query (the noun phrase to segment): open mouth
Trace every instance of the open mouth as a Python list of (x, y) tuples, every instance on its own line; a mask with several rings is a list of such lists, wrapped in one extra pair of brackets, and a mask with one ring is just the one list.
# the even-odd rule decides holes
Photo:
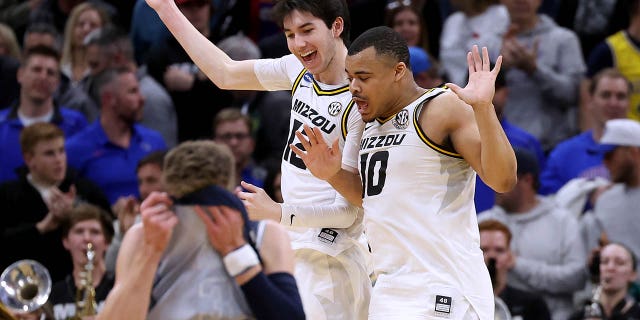
[(314, 51), (307, 52), (300, 55), (302, 59), (305, 63), (308, 63), (312, 61), (317, 55), (317, 51), (314, 50)]

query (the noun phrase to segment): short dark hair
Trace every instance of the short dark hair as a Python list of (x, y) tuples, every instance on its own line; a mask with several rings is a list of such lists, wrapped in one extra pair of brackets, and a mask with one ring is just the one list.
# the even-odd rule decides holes
[(253, 132), (253, 126), (251, 118), (247, 115), (242, 113), (240, 109), (231, 107), (230, 108), (226, 108), (218, 112), (215, 117), (213, 121), (212, 131), (215, 139), (217, 127), (222, 123), (235, 121), (242, 120), (246, 125), (250, 134)]
[(336, 18), (341, 17), (343, 21), (343, 30), (340, 36), (347, 47), (350, 42), (350, 31), (351, 25), (350, 16), (347, 3), (343, 0), (277, 0), (272, 10), (272, 16), (274, 21), (282, 28), (284, 19), (290, 13), (295, 10), (303, 12), (307, 12), (316, 17), (321, 19), (330, 30)]
[(410, 56), (407, 44), (404, 38), (391, 28), (384, 26), (377, 26), (366, 31), (356, 38), (348, 49), (348, 55), (353, 56), (370, 47), (373, 47), (376, 51), (377, 55), (387, 56), (392, 58), (398, 62), (404, 62), (409, 69), (410, 65)]
[(59, 64), (60, 59), (60, 55), (58, 51), (48, 46), (44, 45), (37, 45), (28, 49), (24, 54), (23, 61), (24, 61), (23, 65), (27, 64), (26, 63), (31, 57), (36, 55), (49, 57), (55, 60)]
[(36, 22), (28, 25), (24, 33), (23, 40), (23, 44), (26, 37), (30, 34), (45, 34), (49, 35), (54, 38), (54, 45), (56, 46), (53, 48), (59, 52), (61, 50), (62, 42), (62, 36), (57, 30), (55, 26), (49, 23), (43, 22)]
[(131, 69), (124, 67), (119, 67), (117, 68), (108, 68), (102, 71), (97, 75), (95, 76), (93, 84), (93, 91), (90, 93), (97, 95), (92, 97), (97, 101), (101, 101), (101, 96), (105, 88), (110, 84), (116, 81), (120, 75), (128, 73), (132, 73)]
[(136, 168), (136, 172), (137, 172), (141, 169), (140, 168), (146, 165), (153, 164), (158, 165), (162, 170), (164, 166), (164, 159), (167, 153), (167, 151), (155, 151), (151, 153), (150, 153), (141, 159), (138, 163)]
[(62, 232), (63, 238), (67, 238), (71, 229), (78, 223), (89, 220), (95, 220), (99, 221), (107, 243), (111, 243), (114, 233), (113, 221), (108, 213), (103, 209), (90, 203), (81, 203), (72, 208), (62, 223)]
[(134, 51), (132, 42), (128, 35), (121, 27), (114, 25), (108, 25), (98, 29), (97, 29), (89, 33), (85, 39), (84, 46), (94, 45), (98, 46), (101, 52), (108, 54), (108, 59), (113, 59), (113, 56), (117, 53), (121, 53), (127, 60), (132, 61), (134, 60)]

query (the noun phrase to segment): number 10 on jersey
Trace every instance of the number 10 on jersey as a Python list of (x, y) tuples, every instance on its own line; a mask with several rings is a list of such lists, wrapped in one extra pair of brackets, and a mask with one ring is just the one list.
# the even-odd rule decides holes
[(360, 155), (360, 173), (363, 191), (362, 192), (362, 197), (378, 195), (382, 192), (386, 179), (386, 172), (389, 155), (389, 151), (379, 151), (372, 153), (365, 153)]

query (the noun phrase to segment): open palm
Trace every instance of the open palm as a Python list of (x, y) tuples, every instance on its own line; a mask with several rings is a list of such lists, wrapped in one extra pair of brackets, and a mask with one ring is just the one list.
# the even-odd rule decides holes
[(492, 103), (493, 98), (495, 91), (495, 81), (502, 63), (502, 56), (498, 57), (493, 70), (490, 70), (490, 61), (487, 48), (485, 47), (482, 48), (482, 57), (481, 57), (477, 46), (474, 45), (472, 51), (467, 54), (467, 59), (469, 70), (469, 80), (467, 85), (463, 88), (449, 82), (447, 86), (458, 95), (460, 99), (471, 106), (480, 105), (487, 105)]

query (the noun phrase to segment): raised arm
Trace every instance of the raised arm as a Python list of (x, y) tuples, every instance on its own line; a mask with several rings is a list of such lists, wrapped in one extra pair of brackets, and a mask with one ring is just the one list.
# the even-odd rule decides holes
[(264, 90), (263, 86), (259, 82), (254, 72), (254, 60), (234, 61), (197, 30), (178, 8), (174, 0), (147, 0), (147, 3), (156, 11), (163, 22), (185, 50), (198, 67), (221, 89), (248, 90)]
[(108, 296), (103, 309), (98, 315), (97, 319), (124, 319), (141, 320), (146, 319), (149, 307), (153, 282), (160, 259), (171, 237), (173, 228), (177, 222), (177, 218), (173, 212), (168, 209), (171, 203), (166, 195), (158, 193), (152, 193), (141, 205), (142, 224), (137, 224), (130, 228), (123, 240), (117, 260), (115, 284)]
[[(494, 69), (490, 71), (490, 62), (487, 49), (483, 48), (481, 58), (477, 46), (467, 56), (469, 68), (469, 81), (465, 89), (453, 84), (446, 84), (459, 96), (446, 95), (434, 101), (447, 106), (438, 108), (446, 114), (444, 118), (453, 146), (474, 169), (486, 184), (498, 192), (506, 192), (512, 189), (517, 181), (516, 170), (517, 166), (514, 152), (497, 118), (492, 102), (495, 91), (495, 80), (501, 66), (502, 57), (498, 58)], [(428, 118), (423, 116), (420, 120), (421, 125), (425, 125)]]

